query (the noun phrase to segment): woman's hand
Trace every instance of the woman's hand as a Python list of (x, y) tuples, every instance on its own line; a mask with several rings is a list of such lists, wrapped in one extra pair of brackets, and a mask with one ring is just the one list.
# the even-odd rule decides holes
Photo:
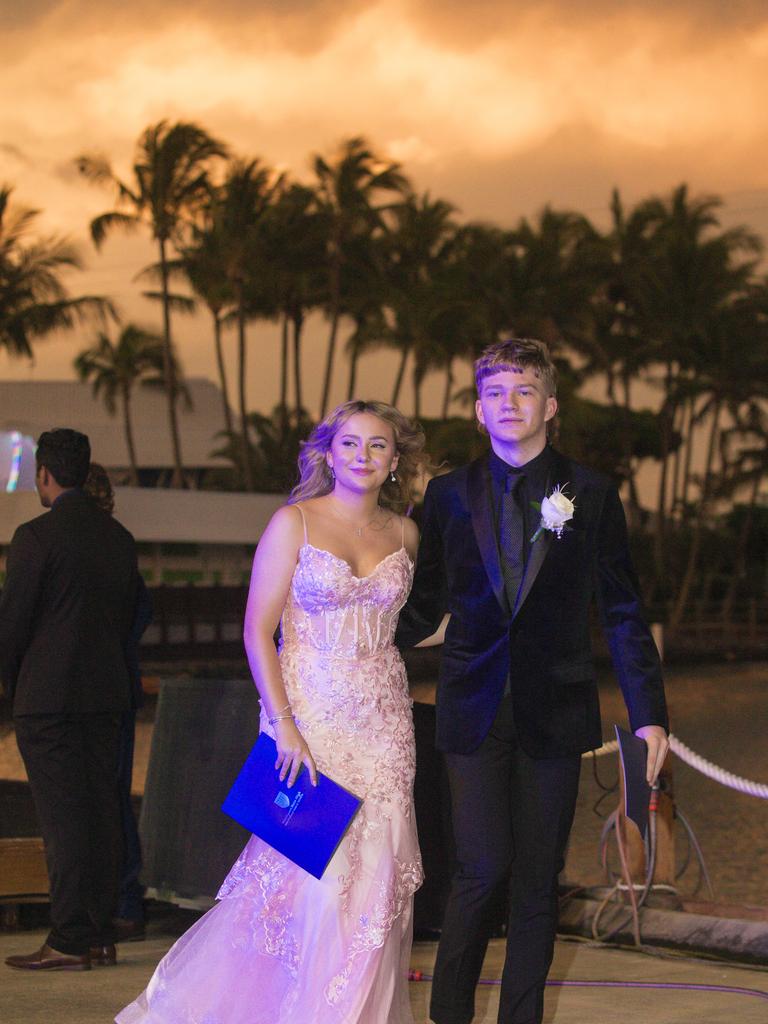
[(317, 786), (317, 767), (307, 744), (292, 718), (278, 720), (274, 725), (278, 755), (275, 767), (279, 772), (280, 782), (288, 776), (288, 788), (293, 787), (302, 765), (307, 766), (313, 786)]

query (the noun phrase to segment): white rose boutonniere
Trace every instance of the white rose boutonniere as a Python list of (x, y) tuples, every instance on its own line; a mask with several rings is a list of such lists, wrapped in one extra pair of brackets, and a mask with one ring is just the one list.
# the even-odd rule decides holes
[(559, 540), (562, 536), (563, 531), (569, 528), (565, 525), (574, 517), (575, 503), (565, 495), (563, 488), (567, 485), (557, 485), (550, 495), (544, 497), (541, 503), (535, 502), (530, 503), (540, 512), (541, 517), (540, 524), (531, 539), (531, 543), (535, 543), (544, 529), (553, 532)]

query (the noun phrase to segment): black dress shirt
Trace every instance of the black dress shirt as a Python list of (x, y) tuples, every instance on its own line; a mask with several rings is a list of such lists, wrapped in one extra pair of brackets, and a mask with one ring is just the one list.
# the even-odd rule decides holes
[[(552, 466), (552, 451), (547, 445), (540, 453), (522, 467), (512, 467), (491, 450), (489, 462), (493, 498), (494, 526), (510, 613), (514, 610), (519, 585), (522, 581), (530, 553), (530, 540), (539, 524), (539, 514), (530, 502), (541, 502), (551, 484)], [(521, 550), (513, 553), (505, 553), (502, 532), (503, 506), (505, 495), (510, 489), (514, 489), (514, 497), (522, 521)], [(511, 675), (507, 675), (503, 696), (510, 695), (512, 688)]]
[[(527, 565), (530, 548), (530, 540), (539, 524), (539, 514), (530, 502), (541, 502), (553, 484), (552, 477), (552, 449), (547, 445), (538, 455), (521, 467), (512, 467), (491, 450), (489, 457), (489, 462), (493, 501), (495, 535), (499, 544), (502, 501), (508, 485), (508, 478), (520, 474), (524, 477), (516, 492), (516, 498), (522, 514), (524, 526), (523, 562)], [(502, 550), (499, 555), (503, 558)]]

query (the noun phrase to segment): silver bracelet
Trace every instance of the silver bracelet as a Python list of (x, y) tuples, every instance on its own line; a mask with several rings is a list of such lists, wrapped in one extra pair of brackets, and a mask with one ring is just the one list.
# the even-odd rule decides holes
[[(279, 715), (291, 709), (291, 704), (289, 703), (283, 707), (274, 712), (274, 715)], [(263, 699), (260, 702), (263, 708), (266, 710), (266, 705)]]
[(277, 721), (284, 720), (294, 719), (293, 714), (280, 714), (268, 719), (269, 724), (274, 725)]

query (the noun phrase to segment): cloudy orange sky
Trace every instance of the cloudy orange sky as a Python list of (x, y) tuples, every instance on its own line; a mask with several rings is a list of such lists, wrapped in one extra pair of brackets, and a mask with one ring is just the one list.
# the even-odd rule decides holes
[[(74, 291), (110, 294), (128, 317), (156, 323), (158, 310), (141, 300), (133, 276), (153, 255), (141, 238), (116, 237), (97, 255), (86, 238), (89, 219), (109, 207), (111, 197), (83, 183), (72, 170), (72, 158), (83, 150), (104, 152), (126, 174), (135, 140), (147, 125), (162, 118), (196, 120), (243, 155), (256, 155), (302, 178), (311, 152), (328, 151), (343, 137), (364, 133), (381, 151), (401, 161), (418, 186), (457, 204), (464, 218), (483, 218), (509, 224), (546, 204), (575, 208), (604, 224), (610, 189), (617, 185), (629, 202), (687, 181), (694, 191), (723, 195), (725, 224), (745, 222), (768, 238), (768, 9), (762, 0), (637, 0), (558, 0), (534, 3), (527, 0), (273, 0), (135, 0), (130, 4), (108, 0), (0, 0), (0, 179), (15, 186), (17, 200), (42, 209), (41, 229), (67, 233), (82, 241), (89, 271), (71, 278)], [(41, 379), (71, 376), (71, 361), (88, 337), (72, 334), (39, 345), (34, 366), (0, 357), (3, 378)], [(249, 403), (265, 410), (274, 402), (277, 373), (277, 327), (254, 329)], [(178, 321), (176, 332), (187, 373), (214, 376), (206, 321)], [(363, 366), (360, 391), (372, 394), (383, 374), (390, 386), (387, 356), (376, 356)], [(326, 332), (316, 324), (308, 336), (307, 371), (319, 360)], [(344, 397), (340, 372), (337, 397)]]

